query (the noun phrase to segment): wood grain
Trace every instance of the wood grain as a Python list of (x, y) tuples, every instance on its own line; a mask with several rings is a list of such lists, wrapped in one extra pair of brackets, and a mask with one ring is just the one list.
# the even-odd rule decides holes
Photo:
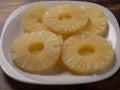
[[(38, 89), (43, 90), (51, 90), (49, 89), (56, 90), (64, 90), (68, 89), (73, 90), (77, 90), (77, 89), (81, 90), (85, 89), (86, 90), (120, 90), (120, 70), (114, 75), (111, 77), (105, 80), (98, 82), (90, 84), (76, 85), (65, 85), (67, 86), (61, 85), (52, 86), (46, 85), (48, 86), (40, 85), (33, 85), (22, 83), (12, 79), (3, 73), (2, 69), (0, 67), (0, 90), (40, 90)], [(0, 33), (1, 33), (3, 26), (7, 18), (14, 10), (23, 5), (31, 2), (39, 1), (41, 0), (0, 0)], [(120, 0), (85, 0), (83, 1), (88, 1), (100, 4), (106, 7), (113, 12), (113, 13), (116, 17), (120, 25)]]

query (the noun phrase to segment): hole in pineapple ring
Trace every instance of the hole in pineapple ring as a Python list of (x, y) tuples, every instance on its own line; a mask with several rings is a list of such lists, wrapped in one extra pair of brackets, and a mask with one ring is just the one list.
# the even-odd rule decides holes
[(40, 16), (37, 20), (38, 23), (42, 23), (42, 18)]
[(64, 20), (71, 19), (73, 17), (69, 14), (62, 14), (58, 16), (59, 21), (60, 20)]
[(95, 53), (95, 51), (94, 47), (90, 46), (83, 46), (79, 48), (78, 53), (83, 56), (89, 56)]
[(43, 43), (39, 42), (35, 43), (34, 43), (29, 46), (29, 49), (30, 53), (35, 54), (37, 54), (41, 52), (44, 48), (44, 47)]

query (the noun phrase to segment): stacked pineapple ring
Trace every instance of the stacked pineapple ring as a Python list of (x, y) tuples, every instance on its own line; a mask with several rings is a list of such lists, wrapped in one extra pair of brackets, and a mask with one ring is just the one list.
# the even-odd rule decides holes
[(88, 19), (88, 18), (84, 11), (77, 7), (78, 6), (68, 5), (59, 5), (50, 9), (46, 12), (45, 13), (43, 16), (43, 23), (47, 24), (45, 25), (47, 26), (54, 32), (63, 34), (72, 33), (77, 31), (84, 27), (87, 23)]
[(12, 57), (14, 61), (15, 65), (24, 70), (30, 72), (34, 73), (38, 73), (43, 72), (43, 71), (48, 69), (55, 64), (58, 58), (59, 58), (60, 50), (60, 42), (58, 37), (54, 33), (46, 31), (42, 31), (38, 32), (35, 32), (27, 33), (20, 37), (21, 38), (16, 39), (13, 45), (12, 52)]
[(47, 30), (46, 26), (42, 23), (42, 17), (45, 12), (51, 7), (49, 6), (34, 6), (36, 7), (32, 7), (28, 10), (26, 12), (24, 16), (22, 21), (23, 27), (25, 31), (26, 32), (30, 32), (43, 30)]
[(99, 72), (105, 69), (112, 64), (113, 60), (113, 50), (111, 46), (105, 39), (101, 37), (96, 35), (84, 34), (80, 35), (82, 34), (79, 34), (72, 36), (65, 41), (63, 45), (63, 47), (62, 58), (65, 65), (72, 71), (79, 74), (91, 74)]
[(106, 69), (112, 64), (114, 55), (112, 47), (103, 36), (105, 36), (107, 32), (107, 20), (105, 14), (98, 8), (94, 6), (80, 6), (80, 7), (72, 5), (58, 5), (53, 7), (49, 6), (36, 6), (29, 9), (25, 14), (22, 21), (23, 27), (25, 32), (29, 32), (30, 33), (25, 34), (14, 41), (11, 52), (12, 54), (12, 58), (16, 66), (20, 68), (25, 71), (32, 73), (37, 73), (37, 74), (45, 71), (53, 67), (59, 59), (61, 54), (62, 61), (61, 59), (62, 64), (66, 67), (71, 71), (80, 74), (92, 74), (100, 72)]

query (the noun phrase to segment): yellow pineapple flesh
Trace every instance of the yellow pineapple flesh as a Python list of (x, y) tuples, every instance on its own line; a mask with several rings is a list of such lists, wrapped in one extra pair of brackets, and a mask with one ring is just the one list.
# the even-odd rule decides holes
[(51, 6), (34, 6), (30, 8), (25, 12), (25, 13), (22, 20), (22, 25), (23, 27), (25, 32), (31, 32), (43, 30), (48, 30), (48, 29), (43, 23), (42, 19), (43, 15), (50, 7)]
[(55, 6), (52, 8), (51, 8), (46, 12), (45, 13), (43, 16), (43, 23), (50, 29), (54, 32), (57, 33), (62, 34), (66, 34), (70, 33), (68, 34), (78, 31), (80, 29), (81, 29), (87, 24), (88, 18), (86, 14), (85, 12), (84, 14), (84, 11), (78, 7), (77, 6), (69, 5), (65, 4), (67, 5), (59, 5)]
[[(89, 33), (96, 34), (101, 36), (105, 36), (108, 30), (107, 18), (102, 10), (97, 7), (93, 6), (81, 6), (80, 8), (85, 11), (85, 12), (88, 16), (88, 22), (84, 28), (83, 27), (82, 33)], [(77, 32), (81, 33), (81, 29), (80, 31)]]
[(25, 13), (22, 19), (22, 25), (25, 32), (29, 32), (31, 33), (26, 33), (21, 36), (17, 39), (14, 42), (11, 49), (11, 57), (15, 65), (24, 71), (37, 74), (58, 74), (67, 70), (71, 71), (78, 74), (82, 74), (85, 75), (98, 73), (103, 71), (109, 68), (109, 66), (113, 63), (114, 59), (114, 52), (111, 45), (104, 38), (99, 36), (105, 36), (108, 30), (107, 22), (107, 18), (102, 10), (101, 11), (98, 7), (92, 6), (78, 6), (63, 4), (65, 5), (47, 6), (34, 6), (28, 9)]
[(27, 33), (23, 35), (14, 41), (14, 43), (13, 43), (11, 51), (12, 59), (15, 65), (25, 71), (32, 73), (38, 73), (38, 74), (45, 71), (45, 70), (49, 69), (56, 64), (57, 61), (59, 57), (60, 53), (60, 44), (61, 42), (59, 37), (53, 33), (48, 31), (38, 31), (40, 32), (35, 32)]
[(95, 35), (91, 34), (93, 35), (85, 34), (80, 34), (72, 36), (66, 40), (65, 41), (63, 44), (62, 51), (62, 58), (63, 62), (69, 69), (70, 70), (76, 73), (81, 74), (94, 74), (102, 71), (108, 68), (113, 62), (114, 53), (111, 45), (103, 38), (99, 36)]

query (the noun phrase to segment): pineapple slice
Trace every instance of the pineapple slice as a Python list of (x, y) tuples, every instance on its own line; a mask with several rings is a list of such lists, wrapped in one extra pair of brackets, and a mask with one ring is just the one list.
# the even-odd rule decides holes
[(34, 6), (32, 7), (26, 11), (24, 17), (23, 15), (22, 23), (24, 30), (24, 31), (29, 32), (31, 32), (43, 30), (47, 30), (47, 27), (42, 23), (43, 21), (42, 20), (43, 14), (51, 7), (49, 6)]
[[(87, 33), (85, 32), (90, 33), (96, 34), (101, 36), (105, 36), (107, 32), (108, 29), (107, 26), (108, 28), (107, 19), (105, 15), (102, 11), (103, 10), (101, 10), (98, 8), (94, 6), (81, 6), (81, 10), (82, 8), (86, 13), (88, 16), (88, 22), (84, 29), (83, 28), (82, 33)], [(78, 31), (81, 32), (81, 31), (82, 30)]]
[(14, 42), (12, 47), (11, 52), (12, 59), (15, 65), (25, 71), (32, 73), (39, 73), (43, 72), (48, 69), (49, 69), (56, 64), (57, 59), (58, 60), (60, 53), (60, 49), (61, 45), (60, 47), (61, 42), (60, 37), (59, 37), (53, 33), (48, 31), (37, 31), (39, 32), (35, 32), (27, 33), (15, 40), (15, 42)]
[(43, 16), (43, 23), (47, 26), (49, 26), (47, 27), (53, 31), (53, 32), (61, 34), (66, 34), (70, 33), (68, 34), (78, 31), (80, 29), (81, 29), (87, 24), (88, 18), (86, 14), (83, 10), (76, 6), (70, 5), (58, 5), (54, 7), (49, 9)]
[(66, 40), (63, 44), (62, 51), (62, 58), (63, 62), (68, 68), (70, 70), (76, 73), (81, 74), (92, 74), (100, 72), (107, 69), (112, 63), (113, 61), (114, 53), (111, 45), (103, 38), (97, 35), (89, 34), (90, 35), (86, 34), (80, 34), (72, 36)]

